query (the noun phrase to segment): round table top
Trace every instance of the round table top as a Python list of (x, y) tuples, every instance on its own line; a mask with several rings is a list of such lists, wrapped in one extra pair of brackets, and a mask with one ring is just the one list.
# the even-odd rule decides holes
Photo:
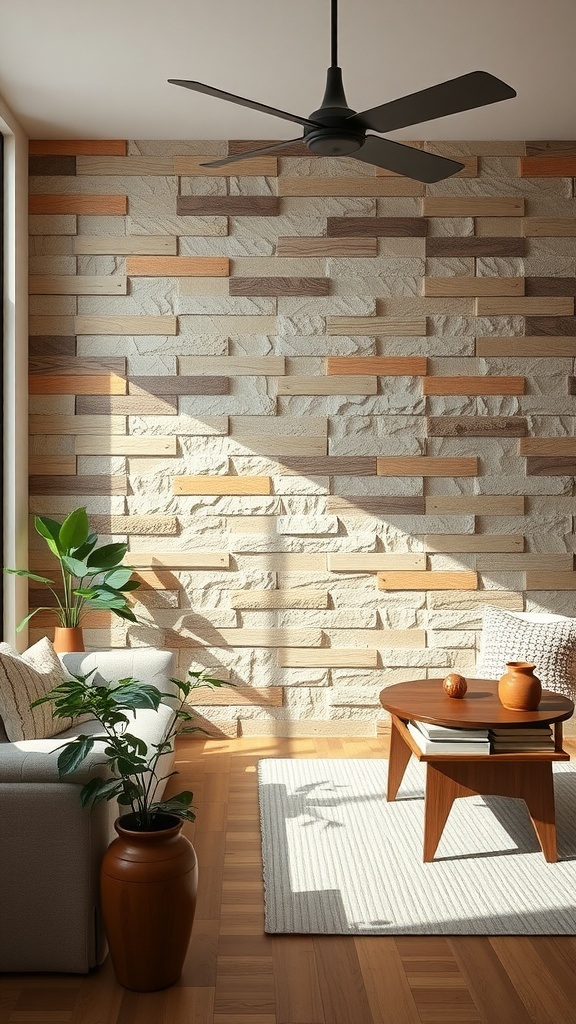
[(463, 699), (449, 698), (442, 688), (443, 679), (437, 678), (402, 682), (383, 689), (380, 694), (380, 701), (384, 709), (402, 719), (416, 720), (438, 725), (467, 728), (490, 728), (494, 727), (559, 722), (570, 718), (574, 711), (574, 703), (562, 695), (543, 689), (541, 701), (537, 710), (520, 712), (507, 709), (500, 703), (497, 693), (498, 681), (481, 679), (467, 679), (468, 689)]

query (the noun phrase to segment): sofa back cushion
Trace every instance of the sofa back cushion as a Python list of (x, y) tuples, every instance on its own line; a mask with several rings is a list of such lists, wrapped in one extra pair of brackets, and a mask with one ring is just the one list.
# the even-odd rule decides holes
[(0, 643), (0, 715), (9, 742), (48, 738), (69, 728), (72, 724), (70, 719), (53, 719), (51, 703), (30, 709), (30, 704), (37, 699), (44, 696), (53, 688), (61, 683), (67, 674), (48, 639), (44, 637), (21, 655), (7, 643)]

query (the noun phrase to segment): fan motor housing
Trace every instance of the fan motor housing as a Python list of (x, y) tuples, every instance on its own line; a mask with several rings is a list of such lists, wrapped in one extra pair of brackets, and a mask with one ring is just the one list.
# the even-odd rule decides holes
[(359, 127), (353, 128), (348, 120), (355, 112), (349, 108), (345, 107), (335, 107), (331, 108), (321, 108), (310, 115), (310, 119), (320, 123), (323, 127), (304, 129), (304, 140), (308, 148), (317, 155), (326, 156), (343, 156), (351, 154), (359, 150), (365, 142), (365, 132)]

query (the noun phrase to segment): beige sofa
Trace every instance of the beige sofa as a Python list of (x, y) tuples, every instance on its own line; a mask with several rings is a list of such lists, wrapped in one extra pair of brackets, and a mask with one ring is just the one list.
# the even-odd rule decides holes
[[(80, 732), (98, 733), (98, 723), (86, 722), (50, 739), (8, 743), (0, 722), (0, 971), (85, 972), (103, 960), (107, 949), (100, 921), (98, 893), (99, 867), (105, 849), (114, 836), (113, 823), (119, 811), (115, 802), (101, 804), (93, 810), (81, 808), (79, 792), (98, 760), (99, 743), (78, 772), (61, 782), (57, 770), (57, 749), (65, 738)], [(85, 674), (95, 667), (100, 681), (133, 677), (173, 693), (171, 652), (143, 648), (63, 655), (63, 662), (73, 674)], [(170, 709), (162, 704), (157, 713), (149, 710), (138, 711), (131, 729), (149, 744), (162, 741), (173, 719)], [(171, 768), (175, 755), (167, 753), (160, 765), (163, 775)]]

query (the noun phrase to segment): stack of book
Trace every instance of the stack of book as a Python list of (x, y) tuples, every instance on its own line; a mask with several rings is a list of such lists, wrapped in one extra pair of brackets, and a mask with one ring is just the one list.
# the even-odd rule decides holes
[(490, 738), (493, 753), (546, 752), (553, 750), (555, 745), (551, 727), (546, 725), (510, 727), (504, 726), (490, 730)]
[(407, 727), (411, 735), (423, 753), (428, 754), (490, 754), (490, 742), (488, 729), (471, 729), (455, 728), (415, 721), (408, 721)]

